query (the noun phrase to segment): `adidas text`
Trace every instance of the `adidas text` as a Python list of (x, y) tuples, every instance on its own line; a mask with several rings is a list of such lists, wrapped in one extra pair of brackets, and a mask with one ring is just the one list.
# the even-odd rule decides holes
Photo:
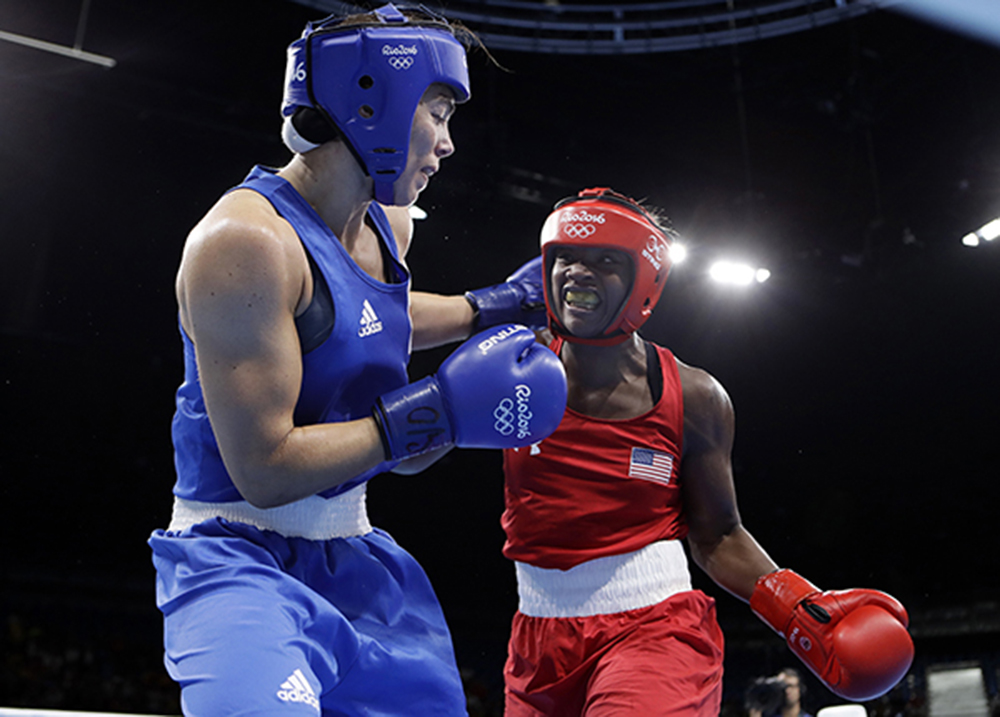
[(360, 321), (360, 327), (357, 335), (362, 338), (381, 332), (383, 329), (383, 325), (368, 300), (363, 301), (362, 315)]
[(286, 702), (304, 703), (309, 705), (319, 711), (320, 707), (319, 702), (313, 689), (309, 684), (301, 670), (297, 669), (285, 682), (281, 684), (280, 688), (276, 694), (279, 699)]

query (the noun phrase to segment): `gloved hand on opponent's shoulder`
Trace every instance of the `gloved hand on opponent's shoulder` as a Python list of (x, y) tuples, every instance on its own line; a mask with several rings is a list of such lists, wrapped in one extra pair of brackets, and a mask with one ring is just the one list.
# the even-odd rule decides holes
[(482, 289), (466, 292), (465, 296), (475, 311), (474, 330), (479, 330), (503, 323), (518, 323), (537, 330), (545, 328), (547, 324), (544, 296), (542, 258), (538, 256), (523, 265), (502, 283)]

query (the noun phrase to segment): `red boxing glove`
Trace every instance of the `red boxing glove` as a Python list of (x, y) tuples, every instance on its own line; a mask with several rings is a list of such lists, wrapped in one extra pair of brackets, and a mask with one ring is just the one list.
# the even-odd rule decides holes
[(780, 570), (760, 577), (750, 598), (750, 607), (761, 619), (786, 640), (793, 653), (836, 695), (854, 701), (866, 701), (885, 694), (902, 679), (913, 661), (914, 647), (906, 628), (909, 619), (906, 610), (895, 598), (879, 591), (860, 589), (824, 592), (791, 570)]

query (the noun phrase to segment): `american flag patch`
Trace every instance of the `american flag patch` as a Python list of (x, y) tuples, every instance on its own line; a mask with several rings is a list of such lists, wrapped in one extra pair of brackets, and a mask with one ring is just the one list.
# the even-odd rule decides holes
[(666, 485), (670, 480), (673, 462), (673, 456), (667, 453), (661, 452), (646, 448), (632, 448), (629, 464), (628, 476), (652, 481)]

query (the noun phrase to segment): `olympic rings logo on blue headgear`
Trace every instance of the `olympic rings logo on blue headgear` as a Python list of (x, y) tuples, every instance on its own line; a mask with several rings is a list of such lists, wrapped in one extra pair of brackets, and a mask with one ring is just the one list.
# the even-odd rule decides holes
[(414, 64), (414, 58), (418, 53), (418, 49), (416, 45), (408, 46), (404, 44), (400, 44), (395, 46), (389, 45), (383, 45), (381, 51), (382, 55), (387, 56), (389, 65), (396, 70), (403, 70), (408, 69)]

